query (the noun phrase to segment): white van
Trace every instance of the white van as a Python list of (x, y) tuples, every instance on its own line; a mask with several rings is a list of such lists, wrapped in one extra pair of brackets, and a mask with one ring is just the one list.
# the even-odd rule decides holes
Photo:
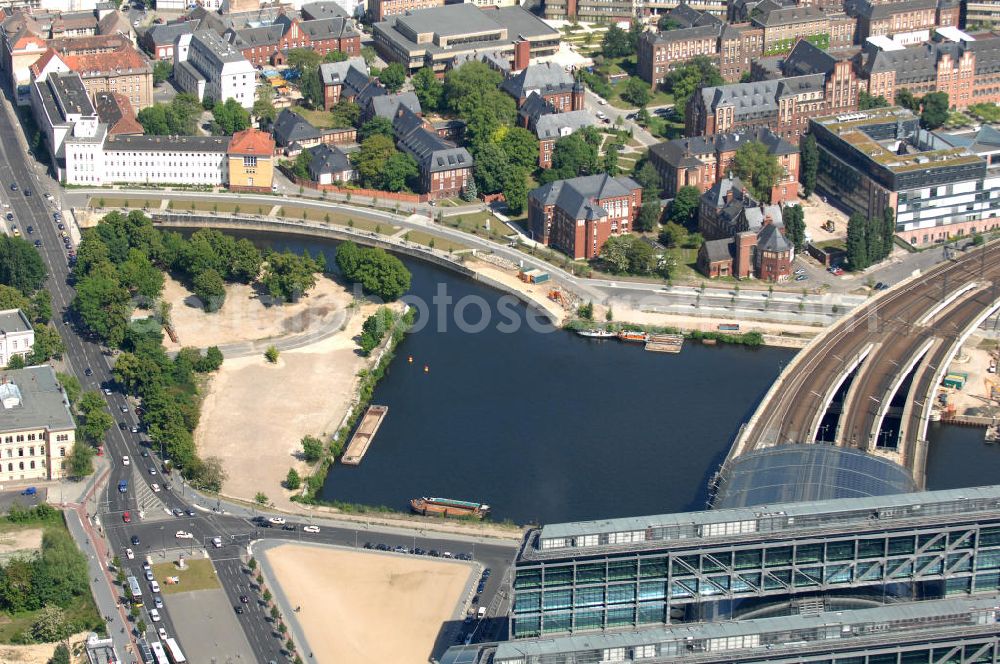
[(481, 620), (486, 617), (487, 609), (485, 606), (480, 606), (478, 609), (477, 615), (477, 619)]
[(222, 548), (223, 545), (221, 537), (217, 536), (212, 539), (212, 543), (214, 548)]

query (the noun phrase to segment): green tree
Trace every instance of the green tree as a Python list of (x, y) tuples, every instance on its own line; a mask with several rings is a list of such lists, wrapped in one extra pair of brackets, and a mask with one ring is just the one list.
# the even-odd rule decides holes
[(79, 380), (74, 376), (68, 373), (58, 372), (56, 376), (71, 406), (75, 404), (79, 398), (82, 390)]
[(884, 107), (888, 107), (889, 103), (884, 96), (872, 96), (866, 90), (861, 90), (859, 94), (859, 110), (866, 110)]
[(268, 362), (273, 363), (277, 363), (279, 356), (279, 352), (275, 345), (270, 345), (266, 350), (264, 355)]
[(800, 204), (786, 206), (783, 210), (783, 221), (786, 231), (786, 235), (797, 251), (803, 248), (805, 241), (805, 233), (804, 212)]
[(697, 217), (700, 201), (701, 192), (696, 186), (686, 185), (678, 189), (676, 194), (669, 207), (668, 216), (668, 220), (689, 229), (693, 229), (696, 225)]
[(444, 91), (444, 86), (442, 81), (437, 78), (432, 68), (428, 67), (423, 67), (414, 74), (411, 80), (415, 93), (420, 102), (422, 109), (426, 112), (437, 111), (440, 107), (442, 102)]
[(224, 103), (215, 105), (212, 112), (217, 133), (223, 135), (230, 136), (249, 127), (250, 123), (250, 113), (238, 102), (235, 99), (231, 98)]
[(419, 180), (420, 173), (417, 163), (411, 155), (400, 151), (395, 151), (386, 161), (381, 174), (380, 189), (393, 192), (403, 191), (407, 189), (412, 189)]
[(129, 293), (119, 282), (112, 266), (106, 264), (106, 269), (97, 270), (76, 283), (76, 295), (72, 307), (79, 317), (85, 328), (97, 334), (112, 346), (119, 346), (123, 340), (130, 320), (131, 308)]
[(516, 216), (522, 214), (527, 206), (528, 190), (528, 186), (527, 182), (528, 172), (520, 167), (513, 167), (510, 172), (504, 183), (503, 192), (509, 213)]
[(363, 186), (369, 188), (377, 188), (382, 183), (385, 166), (391, 156), (397, 152), (392, 138), (377, 133), (367, 138), (362, 142), (359, 150), (351, 155), (358, 175), (358, 179)]
[(380, 81), (391, 94), (399, 91), (405, 81), (406, 75), (406, 71), (402, 64), (397, 62), (393, 62), (380, 72), (378, 77)]
[(638, 170), (632, 178), (643, 188), (643, 201), (658, 200), (661, 188), (661, 180), (659, 175), (654, 166), (647, 160)]
[(331, 109), (333, 120), (333, 126), (339, 128), (356, 127), (360, 117), (360, 108), (358, 104), (343, 98)]
[(594, 316), (594, 308), (592, 302), (588, 302), (580, 305), (577, 310), (577, 316), (583, 319), (588, 320), (593, 320)]
[(294, 175), (304, 180), (310, 180), (310, 175), (309, 166), (312, 160), (312, 153), (307, 150), (303, 150), (297, 155), (292, 163), (291, 170)]
[(613, 145), (609, 145), (604, 156), (603, 169), (610, 176), (615, 177), (620, 174), (619, 159), (619, 147), (618, 143)]
[(164, 283), (164, 276), (162, 271), (154, 265), (143, 251), (136, 249), (130, 249), (126, 260), (118, 265), (118, 272), (120, 283), (128, 290), (130, 294), (139, 296), (149, 301), (153, 300), (159, 297), (162, 291)]
[(783, 169), (778, 161), (777, 156), (769, 152), (768, 147), (758, 141), (751, 141), (740, 146), (736, 152), (732, 162), (733, 171), (747, 187), (752, 195), (759, 201), (770, 202), (772, 190), (783, 174)]
[(802, 186), (802, 194), (806, 197), (810, 196), (815, 189), (819, 160), (818, 149), (815, 138), (811, 133), (804, 135), (800, 141), (800, 161), (801, 172), (800, 179)]
[(32, 639), (37, 642), (48, 643), (66, 638), (72, 633), (72, 625), (63, 609), (58, 606), (50, 605), (44, 607), (36, 615), (30, 629)]
[(260, 506), (266, 506), (269, 502), (267, 495), (262, 492), (256, 492), (254, 499), (255, 503)]
[(895, 223), (895, 211), (891, 206), (887, 206), (884, 210), (882, 218), (883, 249), (884, 253), (883, 257), (887, 257), (891, 252), (894, 245), (894, 241), (896, 228)]
[(69, 472), (72, 477), (79, 478), (86, 477), (93, 473), (93, 464), (94, 450), (88, 445), (81, 440), (77, 440), (72, 447), (69, 457)]
[(688, 239), (688, 233), (685, 227), (672, 221), (668, 221), (664, 226), (659, 235), (659, 241), (664, 245), (668, 247), (680, 247), (687, 243)]
[(658, 224), (661, 212), (659, 204), (654, 201), (650, 201), (643, 204), (640, 208), (635, 221), (634, 226), (635, 230), (646, 232), (653, 231)]
[(607, 30), (602, 40), (601, 49), (604, 56), (610, 58), (616, 58), (625, 56), (631, 54), (634, 50), (630, 37), (628, 32), (613, 24)]
[(387, 137), (391, 139), (394, 135), (392, 121), (386, 117), (377, 116), (362, 125), (358, 133), (358, 140), (363, 143), (368, 138), (372, 136), (379, 135)]
[(35, 333), (35, 338), (30, 358), (29, 364), (34, 365), (42, 364), (53, 358), (61, 358), (66, 349), (64, 344), (56, 329), (50, 325), (36, 325), (34, 329)]
[(210, 312), (218, 311), (224, 305), (226, 294), (225, 284), (220, 274), (215, 269), (209, 268), (196, 275), (192, 281), (193, 294), (200, 300), (205, 311)]
[(342, 62), (348, 60), (348, 55), (341, 51), (337, 50), (333, 50), (326, 53), (323, 57), (323, 63), (331, 63)]
[(649, 85), (639, 78), (630, 77), (627, 81), (624, 89), (621, 94), (622, 99), (638, 107), (645, 107), (649, 102), (652, 96)]
[(895, 102), (897, 105), (910, 110), (915, 113), (920, 112), (920, 102), (908, 88), (901, 88), (896, 91)]
[(921, 100), (922, 109), (920, 117), (921, 123), (925, 128), (933, 130), (941, 126), (947, 121), (949, 113), (949, 97), (947, 93), (943, 92), (932, 92), (924, 95)]
[(359, 344), (363, 353), (367, 355), (378, 346), (395, 323), (395, 317), (392, 311), (387, 307), (378, 307), (375, 313), (368, 317), (363, 324)]
[(533, 133), (521, 127), (512, 127), (505, 130), (499, 144), (506, 155), (511, 166), (532, 172), (537, 167), (539, 155), (539, 142)]
[(288, 51), (286, 62), (289, 67), (296, 70), (299, 74), (303, 74), (310, 69), (317, 69), (322, 61), (322, 56), (316, 51), (310, 48), (295, 48)]
[(276, 117), (276, 109), (274, 103), (274, 98), (275, 94), (273, 88), (268, 84), (262, 84), (257, 86), (255, 102), (252, 108), (251, 115), (259, 120), (262, 127), (267, 123), (275, 122)]
[(158, 60), (154, 62), (153, 71), (153, 82), (154, 86), (159, 86), (172, 76), (173, 70), (172, 62), (168, 60)]
[(492, 194), (501, 191), (511, 171), (511, 165), (507, 154), (499, 144), (491, 143), (484, 143), (478, 150), (475, 156), (473, 173), (478, 190), (486, 194)]
[(302, 438), (300, 442), (302, 447), (304, 460), (310, 463), (315, 463), (322, 458), (324, 447), (322, 440), (316, 437), (307, 435)]
[(30, 309), (32, 317), (35, 322), (44, 324), (50, 322), (52, 315), (52, 309), (51, 296), (48, 290), (43, 289), (38, 291), (32, 296)]
[(674, 96), (675, 111), (683, 117), (689, 100), (696, 90), (706, 87), (711, 87), (724, 84), (724, 80), (712, 61), (706, 56), (696, 56), (683, 65), (668, 73), (664, 82), (664, 88)]
[(46, 269), (39, 253), (30, 242), (18, 237), (8, 236), (0, 236), (0, 284), (12, 287), (23, 293), (32, 293), (41, 287), (46, 277)]
[(47, 664), (71, 664), (70, 653), (68, 647), (63, 643), (59, 643), (56, 647), (53, 656), (49, 659)]
[(668, 14), (662, 14), (658, 20), (657, 27), (660, 32), (665, 32), (683, 27), (680, 23)]
[(387, 302), (397, 299), (410, 288), (411, 274), (399, 259), (378, 248), (360, 248), (352, 242), (343, 242), (337, 247), (336, 260), (338, 267), (347, 281), (361, 284), (364, 290), (375, 295)]
[(285, 481), (285, 488), (292, 491), (299, 489), (301, 485), (301, 479), (297, 471), (293, 468), (289, 468)]
[[(28, 313), (30, 310), (31, 301), (21, 293), (18, 289), (8, 286), (0, 284), (0, 310), (19, 309)], [(47, 291), (38, 291), (42, 293)]]
[(541, 178), (543, 183), (597, 173), (599, 169), (599, 160), (597, 147), (586, 141), (581, 132), (576, 133), (560, 138), (555, 142), (552, 159), (552, 168), (542, 173)]
[(868, 267), (868, 244), (867, 239), (868, 221), (862, 213), (855, 213), (849, 216), (846, 243), (847, 260), (852, 271), (861, 271)]
[(280, 253), (274, 251), (268, 255), (260, 282), (273, 298), (291, 302), (296, 300), (315, 285), (316, 281), (315, 274), (319, 268), (310, 257), (297, 255), (289, 251)]

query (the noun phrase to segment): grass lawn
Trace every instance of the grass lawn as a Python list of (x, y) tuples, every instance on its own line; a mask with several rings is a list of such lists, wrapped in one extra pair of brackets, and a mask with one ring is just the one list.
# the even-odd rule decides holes
[(846, 251), (846, 240), (843, 238), (839, 238), (815, 243), (815, 246), (822, 249), (832, 248), (833, 249), (838, 249)]
[[(443, 219), (443, 224), (474, 234), (490, 238), (499, 241), (505, 241), (507, 237), (513, 234), (512, 230), (488, 212), (483, 211), (475, 213), (451, 216)], [(490, 229), (487, 233), (485, 225), (488, 219)]]
[(432, 236), (426, 233), (419, 231), (410, 231), (403, 237), (409, 241), (427, 246), (430, 246), (430, 242), (433, 238), (434, 244), (434, 248), (444, 251), (457, 251), (469, 249), (468, 247), (446, 239), (438, 238)]
[(322, 110), (312, 110), (299, 106), (290, 109), (300, 115), (316, 128), (332, 128), (334, 125), (332, 113)]
[[(287, 206), (278, 210), (277, 216), (291, 219), (317, 221), (343, 226), (347, 226), (373, 232), (378, 232), (376, 229), (380, 223), (360, 218), (356, 219), (346, 214), (319, 209)], [(391, 230), (389, 223), (381, 224), (382, 233)]]
[(108, 208), (120, 207), (123, 208), (137, 208), (148, 207), (151, 209), (155, 209), (159, 207), (161, 199), (155, 198), (149, 198), (138, 196), (130, 198), (119, 196), (99, 196), (88, 199), (88, 207), (101, 207), (101, 201), (103, 201), (103, 207)]
[(700, 278), (704, 280), (704, 276), (696, 270), (696, 266), (698, 250), (694, 248), (674, 248), (669, 250), (669, 253), (675, 257), (677, 265), (674, 272), (671, 276), (671, 279), (681, 281), (692, 280)]
[[(152, 566), (155, 577), (159, 582), (162, 594), (166, 595), (198, 590), (212, 589), (220, 587), (216, 572), (210, 560), (204, 559), (186, 560), (187, 566), (184, 570), (178, 569), (174, 563), (161, 563)], [(180, 584), (169, 584), (165, 582), (166, 578), (175, 576), (180, 577)]]

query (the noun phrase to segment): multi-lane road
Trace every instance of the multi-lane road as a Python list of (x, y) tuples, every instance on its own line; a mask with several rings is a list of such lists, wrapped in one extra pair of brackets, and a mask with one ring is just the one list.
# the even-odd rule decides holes
[[(256, 660), (263, 663), (281, 660), (282, 643), (263, 604), (253, 596), (244, 566), (248, 543), (260, 539), (289, 539), (349, 547), (364, 545), (368, 541), (410, 548), (473, 552), (477, 564), (505, 570), (516, 549), (512, 543), (474, 543), (461, 537), (427, 536), (423, 532), (355, 526), (313, 520), (310, 523), (320, 526), (320, 533), (303, 533), (304, 521), (289, 520), (295, 531), (260, 527), (251, 514), (211, 509), (215, 504), (183, 490), (177, 478), (165, 478), (154, 450), (132, 426), (141, 429), (135, 403), (119, 391), (112, 377), (112, 359), (99, 344), (80, 335), (71, 323), (70, 304), (75, 296), (69, 280), (67, 254), (52, 213), (57, 209), (43, 194), (56, 189), (53, 181), (35, 172), (36, 165), (25, 149), (20, 127), (14, 121), (7, 105), (0, 111), (0, 183), (16, 223), (23, 231), (30, 225), (35, 231), (26, 238), (42, 242), (39, 249), (49, 271), (47, 289), (51, 292), (54, 318), (67, 349), (64, 358), (68, 370), (79, 379), (84, 390), (105, 390), (110, 414), (125, 426), (114, 427), (105, 435), (104, 452), (111, 466), (106, 487), (96, 495), (97, 513), (89, 515), (103, 527), (111, 555), (118, 555), (129, 574), (138, 578), (146, 596), (146, 613), (153, 605), (141, 564), (148, 557), (155, 561), (160, 553), (173, 560), (182, 550), (193, 554), (207, 549), (234, 611), (234, 614), (244, 631)], [(154, 624), (147, 614), (145, 620), (151, 633), (161, 626), (184, 647), (184, 634), (177, 635), (168, 611), (160, 609), (161, 620)], [(492, 575), (480, 603), (494, 603), (503, 574)], [(247, 604), (244, 613), (235, 615), (242, 594), (255, 599)], [(175, 539), (175, 531), (189, 531), (194, 536), (189, 540)], [(212, 537), (223, 538), (222, 548), (212, 547)], [(120, 492), (119, 481), (128, 481), (128, 491)], [(124, 553), (130, 547), (136, 556), (129, 560)], [(124, 511), (130, 512), (131, 523), (123, 522)], [(132, 462), (127, 467), (121, 461), (128, 454)], [(150, 488), (155, 482), (162, 489), (155, 493)], [(169, 512), (180, 510), (183, 514), (177, 518)], [(138, 537), (139, 545), (130, 544), (133, 537)]]

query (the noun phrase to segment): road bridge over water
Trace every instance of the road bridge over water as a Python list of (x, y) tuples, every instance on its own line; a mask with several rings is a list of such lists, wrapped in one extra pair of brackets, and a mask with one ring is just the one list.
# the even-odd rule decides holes
[(825, 443), (864, 451), (899, 463), (911, 472), (917, 487), (923, 488), (927, 425), (933, 408), (934, 392), (953, 357), (972, 331), (1000, 306), (1000, 241), (973, 250), (961, 252), (922, 275), (916, 276), (879, 295), (839, 321), (795, 357), (769, 391), (750, 420), (741, 429), (721, 470), (723, 476), (736, 458), (765, 448), (798, 443)]

